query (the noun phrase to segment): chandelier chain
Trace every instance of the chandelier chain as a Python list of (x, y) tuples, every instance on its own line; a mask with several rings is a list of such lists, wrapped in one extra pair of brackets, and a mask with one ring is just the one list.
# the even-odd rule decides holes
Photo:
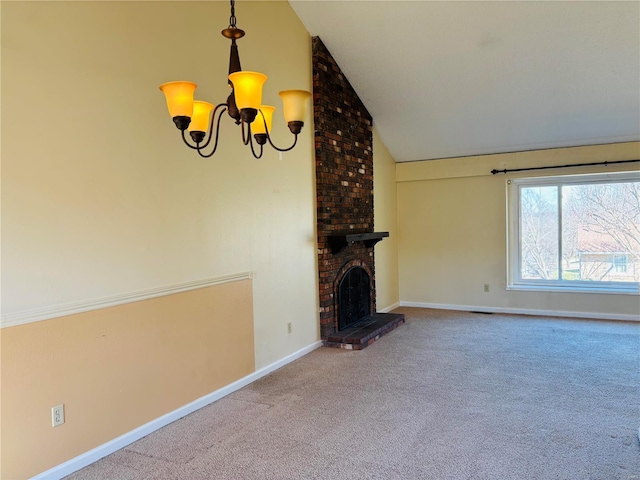
[(230, 0), (231, 8), (231, 10), (230, 23), (228, 28), (237, 28), (236, 25), (235, 6), (235, 0)]

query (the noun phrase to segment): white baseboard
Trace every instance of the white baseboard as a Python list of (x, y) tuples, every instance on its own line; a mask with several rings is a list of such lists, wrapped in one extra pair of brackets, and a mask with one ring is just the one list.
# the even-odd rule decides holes
[(393, 310), (394, 310), (400, 306), (400, 302), (397, 302), (387, 307), (377, 311), (380, 313), (388, 313)]
[(309, 353), (323, 345), (323, 341), (317, 341), (237, 381), (160, 417), (74, 458), (52, 468), (33, 477), (32, 480), (58, 480), (87, 466), (114, 452), (127, 446), (145, 436), (238, 390)]
[(629, 321), (640, 322), (640, 315), (601, 313), (589, 312), (561, 311), (536, 309), (514, 308), (461, 305), (444, 304), (417, 302), (401, 301), (399, 306), (436, 309), (466, 311), (475, 311), (491, 313), (497, 313), (516, 314), (542, 316), (580, 318), (606, 320)]

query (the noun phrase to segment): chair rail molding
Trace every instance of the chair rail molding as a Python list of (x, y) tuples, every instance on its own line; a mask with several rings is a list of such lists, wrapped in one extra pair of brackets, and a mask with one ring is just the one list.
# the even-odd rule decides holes
[(149, 289), (82, 301), (2, 314), (0, 327), (4, 328), (85, 312), (169, 295), (239, 281), (253, 279), (253, 272), (243, 272), (224, 276), (214, 277), (165, 286), (156, 287)]

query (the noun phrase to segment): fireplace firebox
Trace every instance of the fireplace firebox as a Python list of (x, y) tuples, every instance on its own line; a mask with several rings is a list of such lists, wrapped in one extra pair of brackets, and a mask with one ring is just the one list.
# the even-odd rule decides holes
[(370, 294), (371, 288), (369, 275), (362, 267), (351, 267), (343, 276), (338, 285), (338, 307), (339, 311), (338, 316), (339, 330), (342, 330), (363, 320), (370, 316), (370, 307), (371, 299)]

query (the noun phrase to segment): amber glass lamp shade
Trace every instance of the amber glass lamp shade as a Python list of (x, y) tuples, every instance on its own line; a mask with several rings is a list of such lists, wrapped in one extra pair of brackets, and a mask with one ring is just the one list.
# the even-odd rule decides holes
[(159, 88), (164, 93), (171, 118), (180, 116), (191, 117), (193, 112), (193, 97), (196, 87), (195, 83), (184, 81), (176, 81), (162, 84)]
[[(263, 114), (258, 113), (255, 120), (252, 124), (252, 133), (257, 134), (265, 134), (271, 132), (272, 120), (273, 112), (275, 111), (275, 107), (271, 106), (263, 105), (260, 107), (260, 111)], [(266, 122), (267, 129), (265, 132), (265, 123)]]
[(241, 110), (247, 108), (257, 110), (261, 107), (262, 93), (262, 85), (267, 81), (267, 76), (258, 72), (244, 71), (239, 71), (229, 75), (229, 79), (233, 85), (236, 104), (237, 108)]
[(302, 90), (287, 90), (279, 92), (280, 97), (282, 98), (284, 111), (284, 116), (287, 123), (292, 122), (303, 122), (306, 117), (307, 101), (312, 96), (310, 92)]
[(190, 132), (195, 131), (206, 132), (208, 128), (209, 124), (209, 119), (211, 112), (214, 107), (211, 103), (206, 102), (202, 101), (193, 101), (193, 114), (191, 122), (188, 129)]

